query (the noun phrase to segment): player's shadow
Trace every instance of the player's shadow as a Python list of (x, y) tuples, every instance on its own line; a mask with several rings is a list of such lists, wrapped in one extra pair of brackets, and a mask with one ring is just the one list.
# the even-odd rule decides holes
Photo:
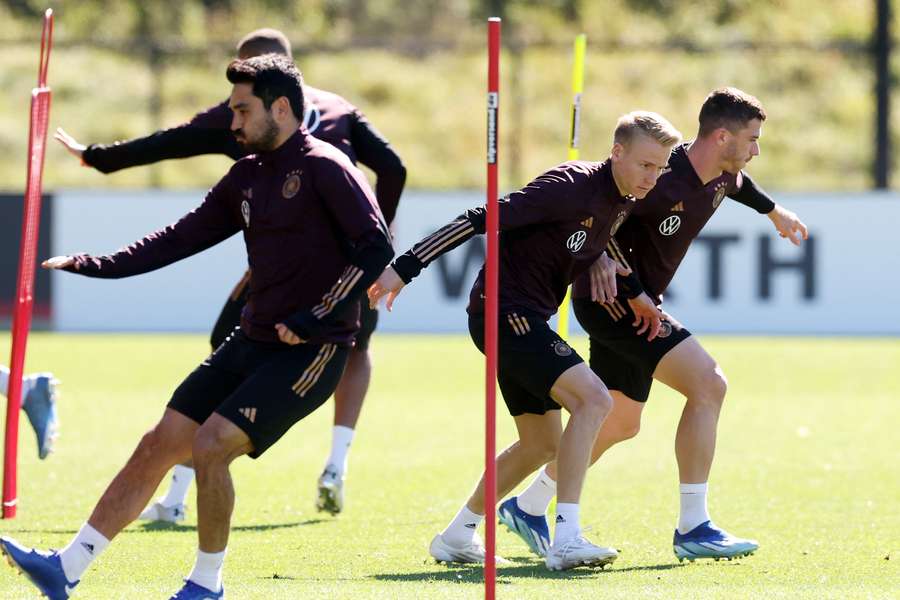
[[(543, 561), (525, 557), (514, 557), (508, 559), (508, 564), (498, 564), (497, 571), (497, 584), (510, 584), (512, 579), (523, 578), (557, 579), (566, 580), (604, 576), (612, 573), (613, 569), (580, 569), (564, 571), (551, 571), (547, 569)], [(368, 577), (381, 581), (407, 582), (426, 581), (453, 582), (462, 583), (479, 583), (484, 581), (484, 574), (482, 565), (469, 565), (453, 564), (446, 566), (444, 570), (434, 570), (408, 573), (386, 573), (376, 574)]]
[[(323, 522), (332, 521), (331, 519), (324, 519), (315, 518), (306, 520), (294, 522), (270, 524), (248, 525), (236, 525), (231, 527), (231, 531), (247, 531), (262, 532), (272, 530), (291, 528), (318, 524)], [(197, 532), (197, 525), (186, 525), (160, 521), (153, 522), (143, 522), (136, 528), (127, 530), (122, 533), (136, 533), (165, 531), (182, 532)]]

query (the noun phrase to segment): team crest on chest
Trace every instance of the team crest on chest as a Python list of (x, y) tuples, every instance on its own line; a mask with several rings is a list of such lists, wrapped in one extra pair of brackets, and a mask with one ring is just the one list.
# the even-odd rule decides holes
[(723, 182), (717, 185), (714, 196), (712, 202), (712, 206), (714, 210), (717, 209), (723, 200), (726, 194), (726, 189), (727, 183)]
[(623, 210), (619, 212), (614, 221), (610, 229), (610, 236), (614, 236), (625, 220), (628, 212)]
[(250, 218), (250, 204), (246, 199), (241, 202), (241, 212), (242, 216), (247, 228), (249, 228)]
[(565, 246), (573, 253), (579, 252), (583, 246), (587, 238), (587, 232), (580, 230), (572, 234), (568, 239)]
[(660, 224), (658, 229), (661, 234), (665, 236), (670, 236), (676, 233), (680, 227), (681, 223), (681, 217), (677, 215), (672, 215), (663, 220)]
[(301, 186), (300, 177), (300, 171), (295, 170), (289, 173), (282, 187), (282, 194), (285, 199), (289, 199), (295, 196), (298, 192)]

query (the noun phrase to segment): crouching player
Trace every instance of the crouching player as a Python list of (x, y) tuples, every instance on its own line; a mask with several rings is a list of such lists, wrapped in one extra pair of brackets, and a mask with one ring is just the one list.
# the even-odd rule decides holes
[[(551, 170), (500, 202), (499, 343), (498, 380), (505, 402), (516, 423), (519, 439), (497, 456), (497, 490), (501, 498), (538, 467), (558, 455), (560, 479), (554, 542), (545, 560), (551, 570), (611, 563), (617, 556), (615, 549), (596, 546), (581, 536), (579, 513), (580, 495), (594, 440), (613, 403), (605, 384), (549, 326), (548, 321), (563, 299), (568, 285), (602, 255), (611, 235), (622, 225), (635, 203), (651, 190), (668, 161), (671, 148), (681, 136), (661, 115), (636, 111), (619, 119), (610, 158), (602, 162), (570, 161)], [(471, 209), (397, 258), (368, 292), (371, 302), (388, 295), (388, 309), (401, 289), (435, 259), (485, 230), (485, 209)], [(445, 530), (433, 538), (429, 553), (439, 561), (484, 562), (486, 550), (474, 531), (488, 513), (492, 519), (495, 507), (485, 507), (483, 477), (471, 496)], [(484, 351), (484, 269), (472, 289), (468, 308), (470, 333), (477, 348)], [(635, 312), (647, 315), (653, 330), (660, 324), (657, 309), (645, 294), (634, 300)], [(572, 415), (564, 431), (561, 425), (561, 407)]]
[(123, 528), (137, 517), (169, 468), (192, 457), (197, 471), (199, 548), (195, 567), (173, 600), (219, 599), (225, 596), (221, 576), (235, 496), (228, 465), (239, 456), (259, 457), (298, 421), (319, 407), (334, 391), (344, 369), (351, 341), (359, 326), (358, 300), (393, 257), (388, 231), (365, 178), (339, 150), (308, 135), (300, 126), (304, 112), (301, 74), (286, 56), (268, 55), (233, 62), (226, 73), (233, 86), (229, 104), (234, 113), (232, 128), (237, 139), (259, 152), (238, 161), (208, 194), (202, 205), (175, 223), (109, 256), (64, 256), (45, 261), (45, 266), (94, 277), (118, 278), (154, 270), (202, 251), (242, 230), (251, 269), (250, 289), (240, 328), (179, 385), (160, 420), (140, 441), (132, 456), (107, 488), (90, 517), (68, 546), (59, 551), (43, 552), (27, 549), (8, 537), (0, 538), (0, 549), (47, 596), (66, 599), (88, 566)]
[[(731, 87), (712, 91), (701, 108), (697, 138), (674, 149), (669, 169), (610, 241), (608, 254), (632, 271), (626, 289), (617, 289), (609, 268), (584, 275), (575, 283), (573, 307), (578, 320), (590, 337), (590, 366), (608, 385), (615, 404), (595, 443), (591, 461), (596, 461), (611, 446), (638, 434), (642, 412), (654, 379), (681, 393), (687, 399), (676, 434), (675, 451), (680, 476), (680, 512), (672, 546), (678, 559), (729, 558), (751, 554), (759, 547), (757, 541), (732, 535), (713, 524), (707, 509), (707, 484), (715, 449), (717, 425), (727, 386), (722, 369), (688, 330), (666, 314), (659, 335), (651, 341), (637, 335), (630, 324), (636, 319), (625, 299), (644, 290), (658, 303), (689, 248), (726, 196), (767, 215), (781, 236), (797, 244), (808, 236), (806, 227), (794, 213), (774, 203), (742, 170), (759, 151), (759, 139), (766, 114), (757, 98)], [(549, 542), (549, 529), (544, 515), (555, 493), (558, 468), (551, 462), (523, 493), (504, 502), (499, 509), (501, 522), (518, 534), (540, 556)]]

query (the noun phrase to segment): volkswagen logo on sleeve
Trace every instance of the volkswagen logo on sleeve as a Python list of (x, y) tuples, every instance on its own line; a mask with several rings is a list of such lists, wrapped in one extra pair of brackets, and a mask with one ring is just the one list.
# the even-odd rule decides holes
[(670, 236), (677, 232), (681, 224), (681, 217), (677, 215), (672, 215), (662, 221), (659, 226), (659, 232), (665, 236)]
[(567, 248), (573, 253), (579, 252), (583, 246), (587, 238), (587, 234), (584, 230), (579, 230), (572, 234), (568, 239), (566, 243)]

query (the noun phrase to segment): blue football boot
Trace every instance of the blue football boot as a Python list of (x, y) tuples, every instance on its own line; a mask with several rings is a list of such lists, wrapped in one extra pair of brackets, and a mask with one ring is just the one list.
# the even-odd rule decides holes
[(174, 595), (169, 600), (224, 600), (224, 587), (218, 592), (214, 592), (189, 580), (185, 580), (184, 586)]
[(739, 557), (748, 556), (757, 550), (759, 546), (758, 541), (739, 538), (733, 536), (716, 526), (710, 521), (706, 521), (685, 534), (680, 534), (676, 528), (674, 535), (673, 544), (674, 552), (679, 561), (687, 560), (693, 561), (699, 558), (710, 558), (717, 560), (724, 558), (728, 560)]
[(522, 510), (517, 503), (517, 497), (514, 496), (503, 502), (498, 511), (499, 522), (521, 538), (528, 546), (531, 551), (541, 557), (545, 557), (551, 545), (549, 529), (545, 515), (537, 516), (531, 515)]
[(79, 581), (72, 582), (68, 581), (63, 570), (59, 555), (57, 551), (43, 552), (24, 547), (11, 538), (4, 536), (0, 538), (0, 549), (12, 566), (25, 575), (41, 592), (45, 596), (51, 600), (67, 600)]
[(39, 458), (44, 460), (53, 450), (53, 445), (58, 434), (58, 423), (56, 405), (56, 386), (58, 382), (51, 373), (39, 373), (26, 378), (30, 387), (22, 403), (22, 409), (26, 414), (35, 433), (37, 439)]

